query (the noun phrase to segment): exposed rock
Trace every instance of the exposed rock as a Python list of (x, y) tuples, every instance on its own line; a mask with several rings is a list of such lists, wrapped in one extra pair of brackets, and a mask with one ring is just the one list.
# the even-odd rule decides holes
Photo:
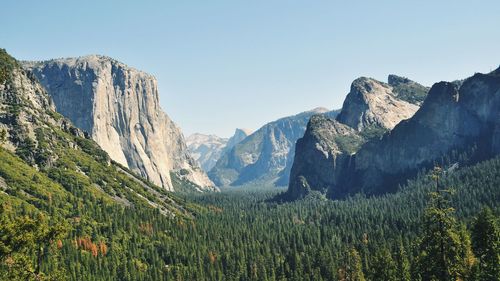
[(227, 151), (231, 150), (234, 146), (242, 141), (247, 137), (252, 134), (252, 130), (248, 129), (242, 129), (238, 128), (234, 130), (236, 131), (235, 132), (232, 137), (229, 138), (225, 147), (224, 148), (224, 152)]
[(434, 85), (420, 110), (409, 120), (402, 122), (380, 140), (367, 143), (356, 155), (351, 174), (355, 180), (350, 180), (351, 192), (361, 191), (371, 194), (375, 194), (394, 190), (397, 184), (416, 173), (419, 169), (429, 168), (436, 162), (453, 151), (460, 152), (465, 152), (473, 147), (478, 147), (473, 153), (473, 157), (480, 159), (492, 157), (500, 153), (500, 140), (497, 135), (500, 127), (500, 70), (488, 74), (477, 74), (467, 80), (458, 88), (456, 83), (441, 82)]
[(334, 117), (337, 112), (331, 112), (323, 108), (318, 108), (311, 111), (304, 112), (297, 115), (283, 118), (265, 125), (228, 151), (222, 155), (215, 166), (209, 173), (210, 178), (218, 185), (222, 186), (233, 185), (240, 185), (258, 181), (261, 183), (273, 183), (276, 185), (287, 185), (295, 151), (295, 144), (298, 138), (302, 137), (305, 131), (307, 123), (310, 117), (315, 114), (328, 114)]
[(206, 135), (198, 133), (195, 133), (186, 138), (186, 143), (191, 155), (200, 165), (203, 170), (208, 171), (213, 167), (220, 156), (227, 143), (228, 139), (219, 137), (215, 135)]
[[(400, 94), (403, 90), (409, 90), (416, 88), (421, 89), (418, 84), (408, 79), (392, 75), (388, 77), (393, 86), (370, 78), (358, 78), (352, 83), (350, 91), (345, 100), (341, 111), (335, 120), (317, 116), (311, 119), (303, 138), (298, 140), (293, 165), (290, 176), (290, 182), (287, 196), (292, 199), (303, 197), (312, 190), (318, 191), (329, 196), (348, 193), (344, 175), (348, 172), (352, 164), (353, 155), (360, 149), (365, 142), (378, 139), (386, 132), (392, 129), (400, 122), (411, 117), (418, 110), (418, 105), (410, 103), (400, 98), (395, 90), (396, 85)], [(406, 98), (414, 96), (410, 90), (404, 94)]]
[(335, 120), (320, 115), (316, 115), (311, 117), (304, 136), (297, 141), (294, 162), (291, 173), (288, 196), (294, 199), (303, 197), (313, 190), (326, 194), (331, 186), (338, 186), (338, 180), (348, 164), (351, 158), (351, 154), (357, 147), (363, 143), (363, 139), (357, 131)]
[[(440, 82), (433, 86), (421, 107), (410, 119), (401, 121), (391, 130), (380, 137), (368, 137), (366, 124), (377, 124), (390, 129), (390, 125), (398, 122), (382, 115), (403, 116), (389, 112), (394, 109), (391, 103), (387, 109), (378, 110), (377, 114), (366, 114), (367, 107), (350, 106), (346, 99), (346, 107), (356, 109), (348, 111), (349, 115), (339, 116), (336, 121), (343, 122), (359, 131), (358, 137), (351, 132), (349, 137), (355, 145), (353, 150), (346, 152), (338, 149), (338, 139), (345, 135), (338, 131), (338, 125), (332, 121), (311, 119), (303, 139), (298, 141), (294, 165), (292, 172), (288, 194), (290, 198), (299, 198), (307, 194), (308, 190), (317, 190), (326, 194), (331, 198), (340, 198), (360, 192), (369, 195), (395, 191), (398, 185), (415, 175), (419, 170), (432, 167), (436, 162), (440, 163), (446, 158), (452, 161), (478, 161), (500, 154), (500, 69), (488, 74), (477, 74), (461, 83)], [(368, 88), (377, 88), (370, 81), (356, 93)], [(378, 90), (384, 97), (390, 94), (387, 89)], [(349, 97), (352, 102), (360, 101)], [(359, 112), (357, 116), (352, 112)]]
[(202, 169), (208, 172), (214, 167), (217, 161), (223, 153), (231, 149), (238, 143), (251, 134), (251, 131), (246, 129), (236, 129), (234, 135), (228, 139), (219, 137), (215, 135), (207, 135), (196, 133), (190, 136), (186, 139), (186, 143), (190, 152), (192, 157), (199, 163)]
[(47, 92), (32, 73), (22, 68), (20, 64), (3, 49), (0, 49), (0, 148), (2, 164), (0, 182), (0, 192), (23, 205), (42, 210), (53, 208), (57, 211), (69, 211), (73, 202), (84, 203), (93, 198), (111, 208), (113, 202), (129, 207), (144, 206), (149, 203), (162, 214), (172, 217), (187, 215), (185, 209), (174, 201), (163, 189), (112, 162), (110, 158), (89, 135), (73, 125), (70, 121), (55, 111), (55, 106)]
[(171, 172), (176, 173), (204, 189), (214, 189), (213, 184), (190, 156), (180, 130), (162, 110), (159, 104), (157, 82), (153, 76), (129, 67), (108, 57), (92, 55), (84, 57), (52, 60), (43, 62), (27, 62), (23, 64), (35, 74), (54, 100), (58, 112), (70, 119), (75, 125), (84, 130), (116, 161), (145, 177), (151, 181), (172, 191)]
[(341, 111), (337, 118), (338, 121), (355, 129), (360, 131), (369, 126), (374, 125), (387, 129), (391, 129), (402, 120), (410, 118), (417, 111), (418, 106), (397, 98), (393, 90), (392, 86), (375, 80), (370, 78), (366, 78), (362, 77), (357, 79), (352, 83), (350, 91), (345, 100)]

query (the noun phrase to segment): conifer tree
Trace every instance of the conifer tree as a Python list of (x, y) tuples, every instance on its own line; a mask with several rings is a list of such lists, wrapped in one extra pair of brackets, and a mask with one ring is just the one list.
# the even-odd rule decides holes
[(372, 262), (371, 273), (371, 280), (398, 281), (397, 274), (397, 265), (392, 256), (390, 252), (387, 248), (382, 248), (377, 251), (374, 258)]
[(408, 259), (407, 254), (402, 243), (400, 241), (400, 244), (397, 250), (396, 254), (397, 276), (397, 280), (402, 281), (409, 281), (411, 280), (410, 267), (410, 263)]
[(442, 172), (440, 168), (434, 168), (433, 177), (436, 183), (436, 191), (430, 194), (430, 201), (424, 213), (423, 228), (423, 232), (418, 245), (419, 254), (417, 258), (418, 277), (423, 280), (427, 280), (454, 281), (458, 279), (463, 280), (468, 273), (467, 262), (470, 251), (466, 242), (462, 241), (464, 234), (459, 229), (456, 221), (454, 215), (455, 210), (450, 205), (446, 197), (450, 194), (450, 190), (441, 190), (439, 179)]
[(345, 266), (339, 270), (338, 275), (338, 279), (342, 281), (365, 281), (364, 274), (362, 268), (362, 263), (361, 258), (358, 252), (353, 246), (348, 249)]
[(477, 280), (485, 281), (490, 280), (500, 280), (500, 231), (497, 220), (490, 209), (486, 208), (481, 211), (474, 222), (472, 229), (472, 239), (473, 250), (478, 259), (478, 273)]

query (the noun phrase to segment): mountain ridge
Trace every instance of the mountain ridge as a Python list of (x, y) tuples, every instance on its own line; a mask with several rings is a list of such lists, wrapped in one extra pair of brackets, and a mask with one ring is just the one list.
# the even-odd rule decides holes
[(298, 138), (302, 136), (310, 116), (317, 114), (325, 114), (334, 116), (338, 113), (335, 111), (329, 111), (325, 108), (316, 108), (311, 110), (302, 112), (294, 115), (281, 118), (266, 124), (254, 132), (230, 150), (223, 154), (214, 167), (208, 174), (211, 179), (219, 186), (226, 186), (230, 185), (234, 186), (247, 184), (253, 182), (266, 183), (283, 186), (288, 184), (288, 177), (294, 152), (295, 143)]
[[(344, 176), (358, 151), (365, 143), (378, 140), (402, 121), (412, 117), (419, 108), (419, 99), (422, 95), (421, 91), (427, 88), (411, 80), (394, 75), (389, 75), (388, 79), (392, 84), (379, 81), (372, 78), (362, 77), (356, 79), (352, 82), (350, 90), (345, 99), (341, 110), (334, 120), (330, 118), (315, 116), (311, 117), (304, 135), (297, 142), (295, 155), (289, 181), (288, 196), (293, 199), (300, 198), (314, 190), (329, 195), (334, 186), (338, 189), (337, 193), (342, 194), (347, 193)], [(404, 98), (399, 97), (399, 93), (404, 93)], [(393, 85), (398, 85), (396, 90)]]

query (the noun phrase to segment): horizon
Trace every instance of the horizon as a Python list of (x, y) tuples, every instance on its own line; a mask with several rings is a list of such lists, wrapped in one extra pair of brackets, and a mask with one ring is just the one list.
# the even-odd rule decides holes
[(484, 73), (496, 69), (500, 63), (500, 55), (495, 48), (500, 42), (500, 19), (496, 16), (500, 10), (500, 2), (484, 1), (479, 5), (469, 5), (464, 1), (421, 2), (418, 6), (391, 1), (383, 3), (336, 3), (324, 1), (305, 3), (280, 1), (272, 2), (235, 3), (230, 1), (176, 3), (151, 1), (139, 4), (111, 1), (103, 3), (92, 1), (81, 4), (53, 1), (49, 3), (11, 1), (3, 5), (5, 14), (0, 21), (5, 30), (0, 35), (2, 46), (18, 60), (42, 60), (98, 54), (113, 58), (129, 66), (154, 75), (158, 81), (161, 107), (181, 129), (186, 137), (194, 133), (211, 134), (226, 138), (231, 136), (236, 128), (248, 128), (254, 131), (269, 122), (316, 108), (340, 109), (352, 81), (358, 77), (365, 76), (386, 82), (389, 74), (403, 76), (429, 87), (436, 82), (464, 79), (478, 72)]

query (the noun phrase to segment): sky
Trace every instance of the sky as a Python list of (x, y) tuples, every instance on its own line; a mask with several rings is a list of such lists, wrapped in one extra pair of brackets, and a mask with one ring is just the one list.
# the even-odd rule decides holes
[(130, 66), (153, 74), (158, 80), (162, 108), (182, 129), (186, 136), (196, 132), (228, 137), (238, 128), (257, 129), (269, 121), (318, 107), (340, 109), (352, 81), (358, 77), (365, 75), (385, 82), (389, 74), (399, 74), (428, 86), (439, 81), (449, 81), (468, 77), (476, 72), (487, 72), (500, 66), (500, 1), (423, 0), (419, 1), (358, 1), (232, 0), (134, 1), (2, 0), (0, 15), (0, 46), (19, 60), (40, 60), (98, 54), (110, 56)]

